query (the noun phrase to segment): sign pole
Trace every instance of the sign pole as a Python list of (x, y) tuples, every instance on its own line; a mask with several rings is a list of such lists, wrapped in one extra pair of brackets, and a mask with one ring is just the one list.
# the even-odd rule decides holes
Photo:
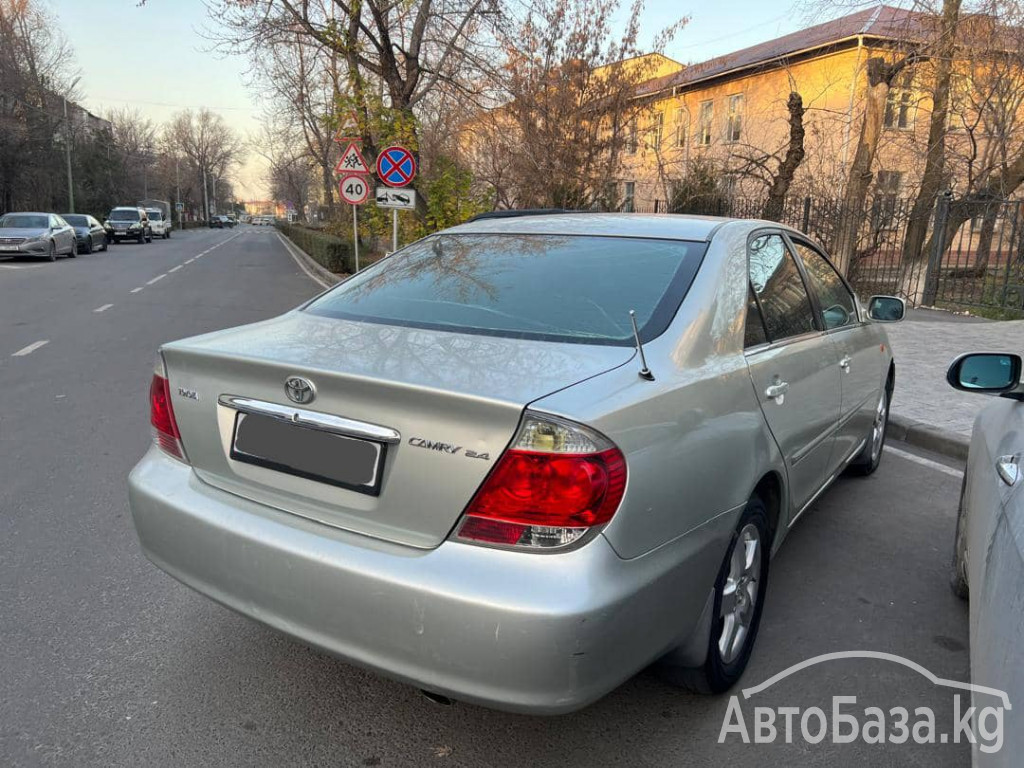
[(359, 246), (358, 239), (357, 206), (352, 204), (353, 222), (353, 233), (354, 247), (355, 267), (355, 271), (359, 272)]
[(398, 210), (393, 208), (393, 226), (392, 249), (393, 252), (398, 250)]

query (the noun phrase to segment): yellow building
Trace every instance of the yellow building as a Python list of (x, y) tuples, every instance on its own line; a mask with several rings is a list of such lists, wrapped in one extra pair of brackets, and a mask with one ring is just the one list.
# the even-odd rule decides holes
[[(909, 41), (920, 41), (930, 34), (922, 15), (883, 5), (878, 6), (652, 79), (640, 88), (636, 98), (645, 100), (647, 108), (636, 133), (640, 139), (627, 148), (617, 194), (626, 209), (664, 210), (675, 186), (697, 162), (712, 165), (731, 194), (762, 196), (790, 138), (786, 99), (795, 90), (803, 99), (806, 155), (790, 192), (834, 198), (842, 193), (863, 120), (869, 58), (899, 59)], [(928, 94), (929, 63), (909, 68), (891, 90), (875, 164), (873, 193), (894, 197), (913, 194), (923, 162), (931, 105)], [(949, 143), (950, 182), (955, 185), (961, 170), (956, 163), (967, 164), (977, 143), (969, 140), (963, 124), (971, 123), (970, 109), (954, 97), (953, 131)], [(970, 74), (978, 62), (958, 62), (964, 96), (979, 96)], [(991, 146), (994, 131), (985, 128), (972, 134)], [(972, 109), (975, 117), (981, 116), (994, 95)], [(969, 33), (972, 21), (969, 17), (963, 26)], [(977, 37), (985, 37), (985, 29), (976, 29)], [(1003, 140), (1012, 132), (1004, 125)], [(984, 17), (973, 23), (984, 28)]]

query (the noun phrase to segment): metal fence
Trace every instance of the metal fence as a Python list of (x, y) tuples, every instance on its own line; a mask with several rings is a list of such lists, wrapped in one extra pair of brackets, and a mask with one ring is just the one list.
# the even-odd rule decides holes
[[(913, 200), (879, 195), (850, 211), (839, 198), (795, 197), (786, 200), (776, 220), (809, 234), (823, 244), (861, 296), (879, 293), (901, 295), (914, 305), (960, 308), (985, 307), (1024, 312), (1024, 201), (996, 200), (968, 209), (945, 192), (928, 208), (924, 244), (917, 259), (905, 257), (905, 242), (912, 215)], [(656, 201), (652, 213), (689, 213), (747, 218), (765, 218), (765, 203), (763, 199), (718, 197), (673, 208), (664, 201)]]

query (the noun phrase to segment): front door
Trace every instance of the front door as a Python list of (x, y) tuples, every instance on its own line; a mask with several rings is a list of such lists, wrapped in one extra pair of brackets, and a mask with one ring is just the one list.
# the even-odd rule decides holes
[(779, 233), (770, 232), (754, 237), (748, 248), (748, 256), (751, 297), (747, 320), (747, 364), (765, 419), (783, 455), (788, 474), (793, 511), (798, 512), (810, 501), (831, 475), (831, 458), (840, 406), (840, 370), (834, 344), (818, 326), (807, 289), (793, 257)]
[(791, 241), (820, 307), (819, 320), (828, 336), (835, 345), (841, 374), (841, 406), (832, 463), (837, 468), (857, 451), (864, 441), (870, 438), (879, 407), (884, 384), (886, 350), (880, 347), (873, 334), (867, 333), (859, 318), (853, 294), (826, 258), (812, 245), (794, 236)]

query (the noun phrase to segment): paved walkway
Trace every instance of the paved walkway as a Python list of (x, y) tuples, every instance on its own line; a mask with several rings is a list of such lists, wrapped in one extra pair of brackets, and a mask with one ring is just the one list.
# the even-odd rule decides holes
[(976, 413), (990, 401), (986, 396), (963, 393), (950, 387), (945, 380), (948, 364), (959, 354), (970, 351), (1000, 351), (1024, 353), (1024, 321), (993, 322), (957, 316), (946, 313), (911, 310), (903, 322), (887, 326), (897, 368), (896, 388), (892, 406), (892, 415), (905, 422), (917, 422), (969, 440)]

